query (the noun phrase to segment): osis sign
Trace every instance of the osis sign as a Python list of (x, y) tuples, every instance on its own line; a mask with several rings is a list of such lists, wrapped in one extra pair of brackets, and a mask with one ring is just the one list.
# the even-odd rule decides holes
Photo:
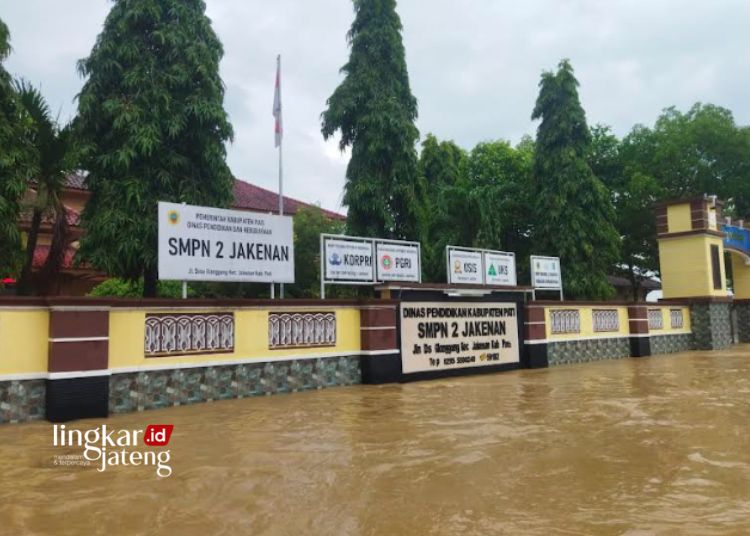
[(448, 282), (451, 284), (474, 284), (481, 285), (483, 282), (483, 273), (482, 254), (476, 251), (472, 251), (455, 249), (448, 249)]

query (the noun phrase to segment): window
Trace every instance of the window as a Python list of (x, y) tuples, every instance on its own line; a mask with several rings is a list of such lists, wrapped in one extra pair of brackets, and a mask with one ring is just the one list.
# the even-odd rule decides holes
[(722, 290), (722, 279), (720, 259), (719, 246), (717, 245), (711, 245), (711, 261), (713, 280), (713, 286), (715, 290)]
[(578, 310), (574, 309), (559, 309), (550, 311), (551, 327), (553, 334), (578, 333), (580, 332), (580, 314)]
[(594, 332), (615, 332), (619, 330), (619, 315), (617, 309), (595, 309), (592, 311), (593, 323)]
[(684, 325), (683, 310), (681, 309), (670, 309), (671, 329), (682, 329)]
[(650, 330), (659, 330), (663, 329), (663, 317), (661, 309), (648, 309), (648, 324)]

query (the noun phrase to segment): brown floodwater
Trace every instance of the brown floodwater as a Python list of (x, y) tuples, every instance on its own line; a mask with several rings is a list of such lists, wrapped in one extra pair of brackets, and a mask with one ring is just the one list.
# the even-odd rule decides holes
[(112, 467), (101, 473), (94, 467), (55, 467), (54, 456), (82, 451), (52, 445), (52, 425), (43, 422), (0, 426), (0, 534), (17, 535), (395, 535), (472, 534), (549, 535), (750, 534), (750, 346), (740, 346), (728, 351), (621, 360), (399, 385), (353, 387), (204, 404), (116, 416), (107, 420), (69, 423), (68, 428), (88, 428), (105, 423), (113, 429), (141, 429), (150, 423), (174, 424), (170, 445), (172, 476), (157, 478), (153, 467)]

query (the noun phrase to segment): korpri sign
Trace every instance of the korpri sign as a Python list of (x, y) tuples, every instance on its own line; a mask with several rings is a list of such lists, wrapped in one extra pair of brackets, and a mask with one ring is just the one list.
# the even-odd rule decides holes
[(515, 256), (513, 253), (497, 252), (492, 252), (488, 251), (484, 253), (484, 267), (485, 283), (488, 285), (498, 285), (517, 286)]
[(483, 285), (482, 252), (448, 248), (448, 282), (451, 284), (470, 284)]
[(372, 242), (368, 240), (350, 240), (326, 238), (324, 242), (325, 272), (324, 279), (328, 281), (355, 281), (370, 282), (374, 281), (373, 249)]
[(532, 286), (537, 289), (552, 289), (557, 290), (562, 289), (561, 266), (559, 257), (530, 256), (531, 268), (531, 276)]
[(385, 282), (390, 281), (398, 281), (419, 282), (421, 273), (420, 258), (420, 250), (418, 245), (410, 245), (377, 241), (376, 246), (377, 268), (377, 280)]
[(516, 363), (520, 360), (517, 303), (449, 302), (402, 302), (400, 309), (400, 326), (402, 369), (404, 374)]
[(158, 202), (158, 267), (160, 280), (289, 283), (294, 283), (293, 219), (289, 217), (164, 202)]

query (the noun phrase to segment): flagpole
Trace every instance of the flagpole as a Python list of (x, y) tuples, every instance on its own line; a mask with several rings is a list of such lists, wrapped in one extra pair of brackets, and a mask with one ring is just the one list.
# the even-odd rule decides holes
[[(279, 181), (279, 215), (284, 216), (283, 178), (283, 136), (279, 140), (279, 161), (278, 165)], [(280, 53), (277, 57), (277, 71), (279, 74), (279, 101), (281, 94), (280, 72), (281, 66), (281, 56)], [(284, 299), (284, 283), (280, 283), (280, 299)]]

